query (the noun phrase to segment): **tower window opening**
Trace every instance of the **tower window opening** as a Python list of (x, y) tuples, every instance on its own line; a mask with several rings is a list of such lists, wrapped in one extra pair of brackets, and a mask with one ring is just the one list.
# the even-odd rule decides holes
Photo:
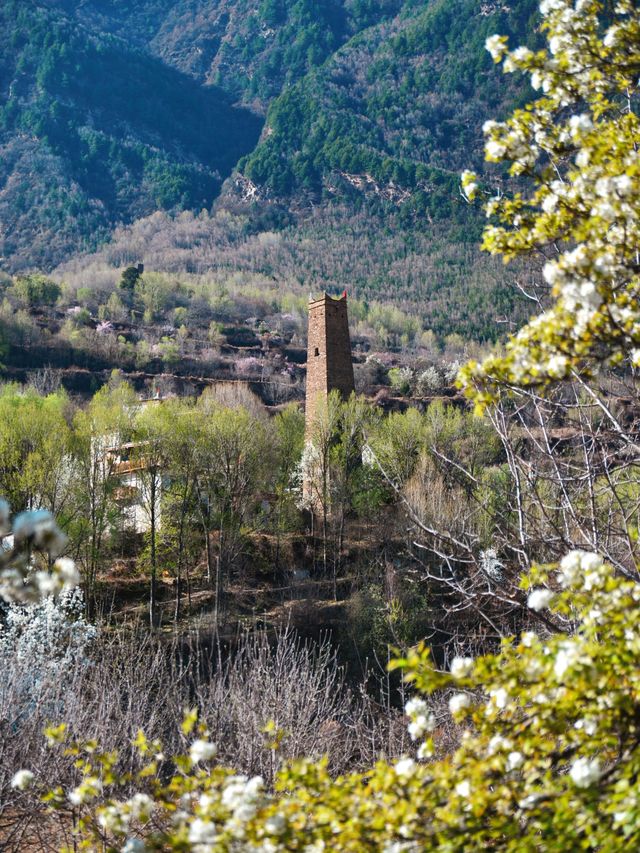
[(315, 347), (314, 355), (317, 356), (319, 356), (320, 352), (318, 347)]

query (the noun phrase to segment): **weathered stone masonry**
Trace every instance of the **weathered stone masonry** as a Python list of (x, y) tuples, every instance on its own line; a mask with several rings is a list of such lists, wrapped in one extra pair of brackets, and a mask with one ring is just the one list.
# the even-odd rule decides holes
[(319, 402), (324, 401), (331, 390), (338, 389), (345, 400), (355, 389), (347, 309), (346, 292), (341, 298), (335, 299), (325, 294), (319, 299), (310, 301), (309, 308), (307, 368), (306, 389), (305, 430), (307, 441), (312, 434), (314, 421)]

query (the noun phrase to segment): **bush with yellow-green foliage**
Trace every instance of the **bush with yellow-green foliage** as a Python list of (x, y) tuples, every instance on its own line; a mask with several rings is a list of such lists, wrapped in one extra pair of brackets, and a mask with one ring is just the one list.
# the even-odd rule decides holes
[[(522, 585), (529, 589), (528, 605), (553, 624), (564, 623), (566, 632), (526, 633), (505, 642), (499, 653), (478, 658), (454, 658), (450, 672), (437, 672), (424, 646), (392, 664), (416, 690), (406, 706), (411, 737), (419, 744), (418, 759), (408, 757), (391, 764), (381, 761), (368, 771), (331, 779), (325, 761), (298, 760), (278, 773), (274, 790), (267, 790), (260, 777), (248, 778), (216, 765), (216, 748), (192, 711), (184, 721), (185, 753), (176, 757), (163, 756), (160, 742), (149, 743), (141, 732), (135, 744), (145, 766), (135, 777), (117, 774), (117, 755), (100, 752), (96, 743), (66, 745), (77, 761), (82, 781), (72, 790), (55, 789), (44, 797), (54, 808), (75, 810), (84, 849), (126, 850), (261, 851), (395, 851), (500, 849), (505, 850), (634, 850), (640, 843), (640, 678), (640, 584), (618, 577), (594, 554), (576, 551), (564, 558), (558, 569), (536, 567)], [(444, 723), (430, 709), (428, 694), (449, 691), (449, 716), (465, 727), (457, 751), (443, 759), (432, 758), (438, 728)], [(265, 731), (266, 748), (277, 749), (281, 735), (275, 723)], [(64, 727), (48, 731), (53, 745), (65, 742)]]

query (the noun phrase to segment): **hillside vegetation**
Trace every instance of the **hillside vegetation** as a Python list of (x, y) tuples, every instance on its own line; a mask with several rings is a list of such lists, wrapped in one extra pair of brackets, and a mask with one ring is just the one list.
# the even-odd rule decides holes
[(488, 117), (504, 111), (527, 94), (519, 81), (515, 83), (494, 69), (484, 47), (485, 38), (497, 29), (523, 40), (533, 31), (535, 3), (525, 0), (507, 5), (480, 4), (472, 0), (438, 1), (425, 4), (405, 3), (401, 14), (358, 35), (316, 71), (305, 76), (297, 85), (285, 91), (271, 106), (261, 143), (241, 164), (242, 172), (262, 189), (279, 196), (308, 190), (343, 195), (353, 188), (371, 190), (378, 201), (400, 208), (408, 225), (415, 214), (468, 224), (467, 207), (459, 196), (459, 172), (466, 167), (482, 165), (482, 124)]
[(0, 254), (10, 257), (13, 268), (52, 265), (66, 255), (106, 238), (112, 225), (161, 209), (209, 207), (238, 157), (252, 147), (259, 133), (260, 121), (248, 111), (232, 107), (220, 89), (199, 87), (193, 80), (144, 53), (130, 51), (123, 42), (105, 36), (95, 37), (67, 18), (31, 2), (9, 0), (0, 7), (0, 222)]
[(133, 0), (54, 0), (56, 5), (76, 15), (84, 25), (126, 38), (200, 81), (217, 84), (262, 112), (273, 97), (322, 62), (349, 38), (363, 29), (392, 17), (402, 9), (404, 0), (233, 0), (142, 0), (138, 3)]
[[(94, 254), (71, 259), (56, 270), (56, 277), (74, 289), (79, 288), (95, 292), (114, 285), (123, 266), (144, 259), (147, 268), (182, 277), (194, 275), (215, 281), (218, 288), (228, 293), (246, 287), (270, 301), (273, 292), (301, 301), (304, 326), (309, 295), (327, 289), (336, 294), (347, 288), (352, 318), (355, 322), (353, 297), (369, 305), (384, 302), (391, 311), (410, 313), (417, 328), (432, 331), (440, 340), (455, 332), (468, 340), (487, 341), (527, 320), (528, 305), (504, 282), (516, 278), (530, 288), (535, 270), (505, 270), (501, 261), (483, 255), (476, 244), (453, 238), (448, 223), (438, 223), (428, 234), (421, 230), (410, 234), (397, 226), (398, 216), (388, 216), (384, 230), (365, 210), (355, 212), (347, 203), (326, 205), (300, 221), (274, 225), (268, 214), (256, 219), (250, 212), (218, 210), (214, 215), (183, 213), (175, 218), (160, 212), (115, 231), (110, 243)], [(249, 308), (245, 317), (256, 316), (256, 308)]]
[[(218, 3), (178, 0), (7, 1), (0, 11), (0, 251), (7, 271), (51, 270), (69, 257), (97, 249), (120, 227), (162, 209), (171, 215), (163, 221), (162, 243), (179, 251), (153, 268), (191, 273), (221, 269), (275, 279), (285, 288), (349, 287), (360, 299), (389, 301), (419, 314), (425, 326), (444, 336), (454, 331), (481, 341), (495, 339), (522, 318), (501, 265), (483, 259), (476, 248), (483, 220), (461, 197), (458, 175), (463, 168), (480, 168), (483, 122), (527, 98), (526, 86), (497, 72), (483, 47), (486, 36), (498, 29), (533, 44), (537, 38), (534, 0), (500, 4), (465, 0), (418, 2), (351, 0), (224, 0)], [(201, 217), (204, 209), (216, 226), (207, 230), (206, 244), (175, 215), (188, 210)], [(493, 190), (504, 186), (504, 172), (489, 166), (487, 185)], [(124, 263), (149, 260), (145, 245)], [(79, 261), (80, 268), (91, 270), (94, 261)], [(119, 230), (115, 255), (123, 248)]]

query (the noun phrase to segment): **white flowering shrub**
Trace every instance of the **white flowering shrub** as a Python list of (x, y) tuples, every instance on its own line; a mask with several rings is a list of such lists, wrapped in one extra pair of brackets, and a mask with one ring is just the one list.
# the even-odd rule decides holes
[(301, 510), (308, 510), (312, 507), (314, 500), (312, 495), (304, 493), (304, 483), (312, 481), (318, 476), (318, 470), (321, 464), (321, 457), (319, 451), (311, 441), (307, 441), (304, 446), (301, 458), (292, 473), (290, 487), (292, 492), (295, 496), (295, 502), (297, 507)]
[[(53, 806), (64, 811), (72, 803), (82, 816), (79, 834), (85, 849), (222, 851), (347, 850), (556, 850), (635, 850), (640, 844), (640, 796), (636, 782), (640, 764), (640, 741), (636, 732), (640, 713), (640, 584), (619, 577), (596, 555), (579, 551), (570, 553), (557, 569), (536, 567), (523, 582), (533, 608), (567, 625), (568, 631), (551, 635), (526, 632), (505, 642), (498, 654), (454, 658), (448, 672), (437, 671), (424, 645), (392, 664), (416, 690), (405, 706), (410, 736), (418, 746), (417, 756), (379, 762), (366, 771), (332, 778), (324, 760), (303, 759), (281, 768), (271, 789), (257, 776), (240, 775), (221, 766), (209, 730), (190, 713), (182, 727), (189, 744), (185, 752), (168, 760), (159, 742), (150, 742), (140, 734), (134, 744), (145, 766), (132, 782), (115, 771), (116, 755), (97, 751), (94, 744), (67, 744), (83, 776), (74, 788), (49, 794)], [(440, 725), (427, 694), (450, 692), (449, 715), (464, 728), (458, 748), (443, 759), (433, 758)], [(277, 750), (281, 735), (275, 725), (265, 727), (271, 749)], [(66, 742), (64, 727), (48, 732), (51, 742)], [(15, 787), (32, 782), (16, 775)]]
[(39, 692), (53, 681), (58, 687), (71, 677), (78, 668), (88, 663), (88, 651), (97, 634), (96, 628), (85, 621), (84, 614), (84, 600), (82, 591), (78, 588), (63, 591), (57, 596), (48, 595), (35, 604), (24, 605), (15, 603), (7, 605), (0, 619), (0, 664), (4, 677), (0, 684), (0, 707), (5, 707), (2, 694), (11, 690), (15, 713), (24, 717), (25, 708), (15, 704), (16, 688), (19, 684), (24, 702), (39, 700)]
[(459, 361), (453, 361), (445, 364), (444, 367), (444, 376), (446, 384), (450, 385), (454, 383), (460, 370), (461, 364)]
[(421, 396), (425, 396), (436, 393), (442, 390), (446, 383), (443, 376), (433, 364), (417, 375), (416, 383), (416, 392)]

